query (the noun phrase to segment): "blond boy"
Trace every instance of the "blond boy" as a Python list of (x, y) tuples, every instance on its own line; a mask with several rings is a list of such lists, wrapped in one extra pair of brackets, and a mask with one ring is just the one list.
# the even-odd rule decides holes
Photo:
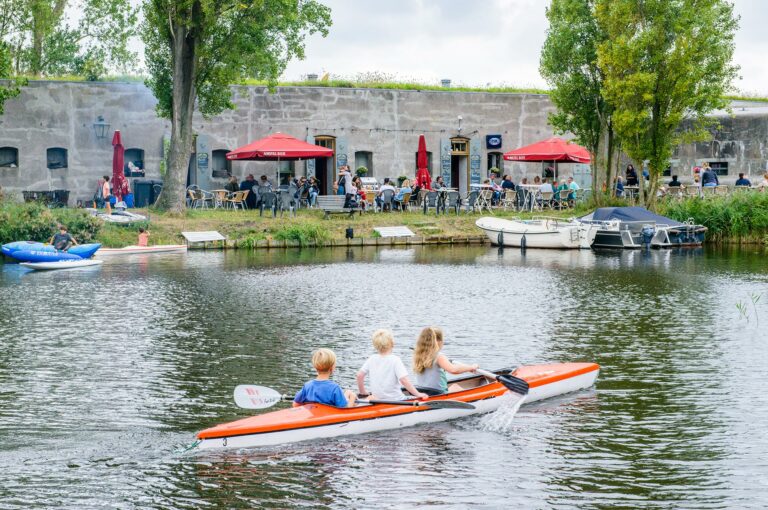
[(361, 395), (368, 395), (364, 384), (365, 376), (369, 376), (372, 398), (384, 400), (401, 400), (406, 398), (400, 387), (405, 387), (407, 391), (418, 398), (427, 398), (427, 395), (418, 391), (409, 380), (407, 371), (400, 358), (392, 353), (394, 346), (394, 339), (391, 330), (381, 329), (373, 333), (372, 343), (377, 353), (368, 358), (357, 374), (358, 389)]
[(306, 383), (294, 398), (294, 406), (312, 402), (339, 407), (350, 407), (355, 405), (356, 395), (350, 390), (344, 390), (330, 378), (336, 366), (337, 357), (331, 349), (321, 348), (313, 352), (312, 363), (318, 375), (315, 379)]

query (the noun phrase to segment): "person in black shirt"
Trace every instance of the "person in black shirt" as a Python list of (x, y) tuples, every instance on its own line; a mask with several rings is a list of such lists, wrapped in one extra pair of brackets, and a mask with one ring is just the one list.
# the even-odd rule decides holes
[(735, 183), (735, 186), (751, 186), (751, 182), (746, 178), (744, 177), (744, 173), (739, 173), (738, 175), (739, 177)]
[(60, 225), (59, 229), (59, 233), (55, 234), (49, 242), (53, 245), (56, 250), (63, 251), (67, 251), (72, 245), (76, 245), (78, 244), (72, 236), (68, 232), (66, 226)]
[(507, 190), (515, 190), (515, 186), (511, 179), (509, 175), (504, 175), (502, 181), (501, 185), (502, 189)]
[(639, 183), (636, 171), (632, 164), (628, 164), (626, 168), (626, 186), (638, 186)]
[(668, 187), (681, 187), (682, 185), (680, 181), (678, 180), (678, 176), (673, 174), (672, 179), (668, 184)]

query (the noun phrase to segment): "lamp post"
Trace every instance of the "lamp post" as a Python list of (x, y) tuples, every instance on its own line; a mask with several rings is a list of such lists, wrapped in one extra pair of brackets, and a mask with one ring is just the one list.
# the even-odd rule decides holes
[(110, 124), (105, 122), (103, 116), (99, 115), (96, 122), (94, 122), (93, 126), (95, 133), (97, 139), (103, 139), (108, 137), (109, 130)]

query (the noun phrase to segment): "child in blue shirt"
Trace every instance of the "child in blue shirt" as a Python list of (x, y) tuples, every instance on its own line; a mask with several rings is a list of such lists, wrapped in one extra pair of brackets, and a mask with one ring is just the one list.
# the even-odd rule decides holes
[(350, 390), (344, 390), (336, 383), (330, 380), (331, 376), (336, 365), (336, 354), (331, 350), (324, 347), (313, 352), (312, 363), (318, 374), (317, 378), (306, 383), (294, 398), (294, 406), (312, 402), (339, 407), (351, 407), (355, 405), (356, 395)]

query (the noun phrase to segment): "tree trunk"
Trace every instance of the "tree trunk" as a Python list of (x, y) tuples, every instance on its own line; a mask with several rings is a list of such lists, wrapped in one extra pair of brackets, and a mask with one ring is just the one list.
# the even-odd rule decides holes
[(172, 127), (168, 167), (159, 203), (160, 207), (176, 213), (182, 213), (186, 206), (186, 186), (189, 160), (193, 147), (193, 115), (196, 96), (197, 51), (197, 35), (194, 28), (192, 30), (182, 25), (175, 25), (173, 29), (173, 79), (171, 123)]

